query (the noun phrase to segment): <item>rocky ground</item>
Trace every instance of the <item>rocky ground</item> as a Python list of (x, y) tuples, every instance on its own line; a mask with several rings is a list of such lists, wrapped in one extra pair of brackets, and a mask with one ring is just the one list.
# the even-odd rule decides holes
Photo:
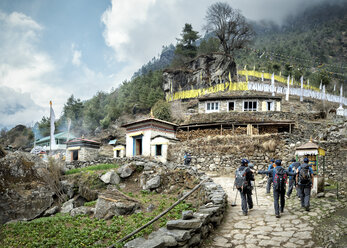
[(233, 207), (230, 206), (234, 200), (236, 191), (232, 191), (233, 178), (229, 177), (215, 177), (214, 181), (222, 186), (228, 195), (229, 207), (222, 223), (204, 244), (203, 248), (232, 247), (318, 247), (346, 247), (346, 207), (347, 203), (346, 198), (337, 200), (331, 195), (324, 198), (316, 198), (312, 199), (312, 207), (310, 212), (301, 210), (299, 201), (295, 196), (295, 191), (291, 198), (287, 201), (285, 209), (279, 220), (274, 215), (273, 201), (272, 196), (265, 194), (265, 187), (259, 185), (257, 188), (258, 204), (253, 190), (254, 209), (250, 210), (248, 216), (242, 216), (240, 196), (236, 202), (237, 206)]

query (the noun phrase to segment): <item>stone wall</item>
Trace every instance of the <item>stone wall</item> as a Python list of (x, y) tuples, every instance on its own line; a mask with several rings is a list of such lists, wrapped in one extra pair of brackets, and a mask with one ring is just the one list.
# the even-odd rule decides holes
[(205, 196), (205, 202), (200, 206), (196, 212), (190, 211), (184, 211), (182, 214), (182, 219), (176, 220), (171, 220), (167, 222), (166, 227), (161, 228), (157, 231), (151, 233), (147, 240), (141, 237), (126, 243), (124, 247), (129, 248), (143, 248), (166, 247), (182, 247), (186, 248), (191, 247), (198, 247), (214, 228), (219, 225), (224, 216), (227, 203), (227, 196), (222, 187), (216, 184), (209, 178), (208, 181), (202, 184), (202, 192)]
[[(295, 157), (295, 148), (307, 142), (312, 138), (321, 138), (313, 141), (326, 150), (325, 165), (325, 172), (326, 178), (342, 181), (346, 181), (347, 175), (347, 151), (346, 122), (333, 126), (329, 129), (324, 129), (320, 123), (308, 122), (299, 120), (298, 123), (298, 128), (294, 129), (292, 134), (282, 133), (267, 135), (261, 135), (249, 136), (245, 135), (235, 136), (220, 136), (201, 138), (178, 143), (179, 144), (170, 145), (168, 159), (178, 163), (183, 163), (184, 152), (189, 151), (192, 155), (192, 165), (203, 171), (214, 171), (222, 173), (233, 173), (235, 169), (239, 167), (242, 158), (247, 158), (255, 165), (255, 169), (261, 170), (266, 169), (271, 158), (282, 160), (285, 167), (288, 167), (291, 159)], [(323, 157), (318, 156), (319, 174), (323, 174)], [(274, 150), (270, 150), (272, 142), (275, 148)], [(298, 159), (302, 162), (302, 157)], [(336, 130), (335, 134), (332, 130)]]

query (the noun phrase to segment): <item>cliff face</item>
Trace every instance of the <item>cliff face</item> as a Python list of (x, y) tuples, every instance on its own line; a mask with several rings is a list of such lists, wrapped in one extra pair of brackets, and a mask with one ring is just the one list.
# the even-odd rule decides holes
[(196, 89), (209, 86), (226, 81), (229, 81), (229, 73), (233, 81), (236, 80), (236, 65), (232, 57), (224, 54), (218, 53), (207, 55), (202, 55), (187, 63), (186, 68), (182, 69), (168, 69), (164, 71), (163, 76), (163, 88), (166, 93), (173, 93), (180, 90), (188, 90), (193, 88)]

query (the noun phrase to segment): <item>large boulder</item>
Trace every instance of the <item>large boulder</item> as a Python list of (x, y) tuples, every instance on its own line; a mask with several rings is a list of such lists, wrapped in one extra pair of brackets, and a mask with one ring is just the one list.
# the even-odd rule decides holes
[(2, 224), (12, 220), (31, 220), (43, 214), (53, 203), (54, 192), (49, 188), (38, 172), (38, 169), (47, 167), (45, 162), (44, 162), (37, 156), (22, 152), (13, 152), (0, 159), (0, 224)]
[(81, 215), (89, 215), (94, 213), (95, 209), (91, 207), (84, 206), (80, 206), (80, 207), (75, 208), (70, 211), (70, 215), (72, 216)]
[(126, 178), (131, 176), (135, 169), (133, 165), (131, 164), (128, 164), (124, 165), (117, 170), (117, 172), (121, 178)]
[(97, 190), (89, 189), (91, 188), (85, 185), (81, 184), (80, 185), (78, 191), (79, 194), (88, 201), (93, 201), (97, 199), (98, 197), (98, 192)]
[(132, 214), (138, 207), (138, 204), (133, 202), (127, 201), (122, 201), (115, 199), (111, 198), (109, 198), (113, 196), (105, 195), (99, 195), (95, 208), (95, 217), (100, 219), (103, 218), (109, 218), (113, 216), (124, 215)]
[(161, 183), (161, 179), (160, 175), (157, 175), (146, 182), (145, 189), (155, 189), (159, 187)]
[(100, 177), (100, 178), (104, 183), (109, 184), (119, 184), (121, 179), (120, 178), (118, 174), (113, 170), (106, 172), (105, 174)]

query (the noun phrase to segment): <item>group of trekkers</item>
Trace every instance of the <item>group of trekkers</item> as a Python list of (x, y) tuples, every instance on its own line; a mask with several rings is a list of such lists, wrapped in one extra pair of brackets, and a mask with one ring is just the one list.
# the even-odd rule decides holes
[[(268, 177), (266, 188), (266, 193), (270, 195), (271, 184), (273, 188), (273, 193), (275, 214), (277, 218), (280, 218), (280, 213), (283, 213), (285, 204), (285, 197), (290, 197), (294, 187), (296, 187), (297, 195), (301, 201), (301, 207), (308, 211), (310, 208), (310, 195), (313, 184), (313, 171), (309, 164), (309, 158), (304, 158), (302, 165), (294, 159), (290, 162), (292, 162), (287, 170), (282, 167), (282, 161), (278, 159), (278, 160), (271, 159), (267, 170), (261, 170), (256, 173), (261, 174), (266, 174)], [(252, 191), (255, 186), (255, 182), (253, 166), (247, 159), (241, 159), (241, 166), (236, 170), (235, 177), (235, 186), (240, 193), (241, 197), (241, 207), (244, 215), (248, 215), (248, 210), (253, 208)], [(289, 180), (288, 185), (289, 183), (288, 191), (286, 192), (287, 177)]]

